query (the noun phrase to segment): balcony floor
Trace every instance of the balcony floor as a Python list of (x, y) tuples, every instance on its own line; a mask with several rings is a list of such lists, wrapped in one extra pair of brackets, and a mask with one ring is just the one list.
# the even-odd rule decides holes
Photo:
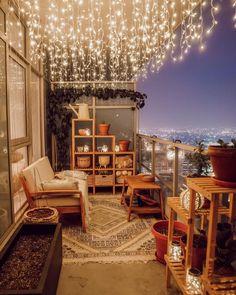
[(101, 295), (147, 295), (176, 295), (181, 294), (177, 289), (173, 288), (166, 292), (165, 283), (165, 266), (164, 266), (157, 262), (149, 262), (147, 263), (137, 263), (127, 264), (123, 263), (117, 264), (109, 264), (89, 263), (82, 265), (71, 264), (69, 265), (63, 265), (58, 286), (57, 295)]
[[(142, 262), (128, 263), (103, 263), (89, 262), (81, 265), (81, 264), (66, 263), (62, 267), (58, 286), (57, 295), (78, 295), (76, 294), (85, 295), (109, 295), (107, 294), (118, 295), (122, 294), (125, 295), (162, 295), (169, 294), (174, 295), (181, 294), (174, 288), (167, 292), (165, 285), (165, 266), (154, 260), (147, 263)], [(109, 191), (94, 195), (90, 194), (89, 198), (112, 198), (120, 198), (120, 194), (111, 195)], [(126, 213), (124, 213), (124, 218), (126, 218)]]

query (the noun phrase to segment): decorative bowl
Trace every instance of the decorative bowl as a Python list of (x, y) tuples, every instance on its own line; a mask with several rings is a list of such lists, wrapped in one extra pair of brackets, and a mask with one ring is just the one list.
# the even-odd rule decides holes
[(155, 181), (155, 177), (151, 175), (146, 175), (142, 176), (142, 181), (149, 182), (154, 182)]
[(77, 157), (77, 162), (78, 168), (89, 168), (91, 163), (91, 159), (90, 156), (81, 156)]
[(86, 133), (85, 129), (79, 129), (78, 133), (79, 131), (79, 135), (84, 136), (86, 135)]

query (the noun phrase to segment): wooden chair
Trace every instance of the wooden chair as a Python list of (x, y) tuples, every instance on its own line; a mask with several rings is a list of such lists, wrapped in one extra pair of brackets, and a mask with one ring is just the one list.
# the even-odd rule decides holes
[[(24, 170), (23, 170), (20, 177), (23, 188), (25, 192), (28, 203), (30, 208), (40, 207), (44, 206), (48, 206), (56, 208), (61, 214), (72, 213), (80, 213), (81, 215), (82, 231), (86, 232), (85, 208), (84, 203), (82, 191), (78, 189), (66, 189), (48, 190), (32, 189), (33, 185), (29, 177), (24, 176)], [(44, 161), (44, 169), (48, 166), (49, 160), (45, 157), (39, 160)]]

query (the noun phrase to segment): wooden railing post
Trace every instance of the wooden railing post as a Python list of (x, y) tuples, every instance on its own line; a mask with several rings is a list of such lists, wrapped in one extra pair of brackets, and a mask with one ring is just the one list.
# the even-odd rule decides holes
[(178, 172), (179, 168), (179, 160), (178, 156), (179, 154), (179, 149), (178, 147), (174, 147), (175, 155), (174, 155), (173, 172), (173, 196), (177, 196), (178, 192), (178, 176), (179, 170)]
[(155, 147), (155, 142), (153, 139), (152, 144), (152, 158), (151, 156), (152, 162), (152, 176), (156, 177), (155, 176), (155, 164), (156, 160)]
[(138, 136), (138, 155), (139, 169), (139, 173), (141, 172), (141, 168), (142, 164), (141, 166), (142, 162), (141, 164), (142, 158), (142, 153), (141, 155), (142, 151), (142, 140), (141, 136)]

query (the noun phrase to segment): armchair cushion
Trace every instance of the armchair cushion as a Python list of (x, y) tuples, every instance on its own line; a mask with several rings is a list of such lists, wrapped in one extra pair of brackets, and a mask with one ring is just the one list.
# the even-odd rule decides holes
[(30, 193), (35, 193), (35, 192), (43, 190), (42, 186), (42, 182), (49, 181), (53, 179), (54, 177), (54, 172), (48, 159), (48, 157), (43, 157), (38, 160), (30, 165), (22, 171), (22, 173), (26, 180)]
[(78, 182), (76, 181), (72, 181), (65, 179), (51, 179), (53, 180), (45, 181), (41, 183), (43, 191), (44, 190), (78, 190), (79, 188)]
[(71, 195), (70, 197), (66, 196), (49, 196), (51, 197), (46, 196), (42, 196), (42, 197), (35, 200), (35, 204), (40, 207), (43, 206), (56, 207), (75, 206), (79, 206), (80, 204), (80, 200), (77, 195)]

